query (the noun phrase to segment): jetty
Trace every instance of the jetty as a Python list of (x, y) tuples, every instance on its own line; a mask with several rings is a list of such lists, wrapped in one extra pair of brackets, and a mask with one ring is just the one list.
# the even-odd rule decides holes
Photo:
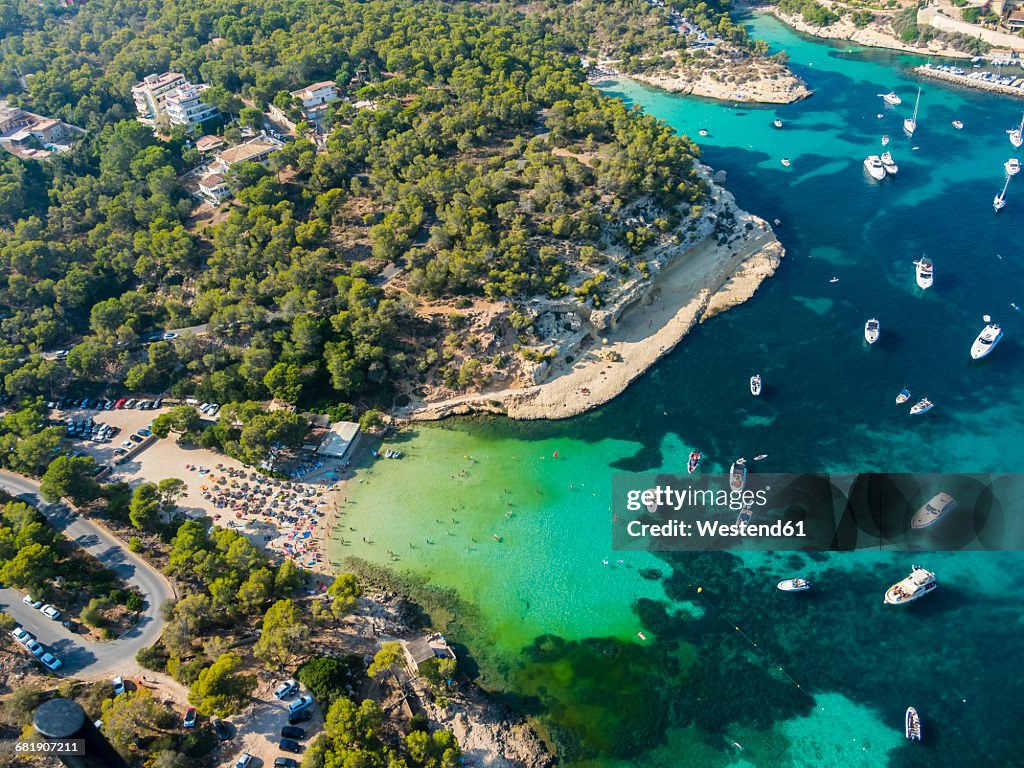
[[(927, 65), (921, 65), (914, 68), (914, 72), (919, 75), (945, 81), (966, 87), (1024, 98), (1024, 77), (999, 77), (980, 70), (962, 73), (946, 67), (941, 68)], [(992, 79), (984, 77), (988, 74)]]

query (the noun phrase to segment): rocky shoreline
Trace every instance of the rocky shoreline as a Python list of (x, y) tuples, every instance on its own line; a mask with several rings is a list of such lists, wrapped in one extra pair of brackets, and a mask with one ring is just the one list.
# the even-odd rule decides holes
[(749, 65), (758, 71), (754, 79), (739, 82), (716, 79), (718, 69), (705, 69), (696, 76), (692, 73), (674, 71), (663, 74), (633, 74), (621, 76), (672, 93), (698, 96), (717, 100), (742, 103), (775, 104), (789, 104), (810, 96), (812, 92), (803, 81), (795, 76), (784, 66), (767, 61)]
[(1024, 99), (1024, 88), (990, 82), (939, 70), (922, 65), (912, 69), (916, 74), (926, 77), (941, 80), (968, 88), (987, 91)]
[[(712, 223), (730, 222), (725, 235), (716, 227), (709, 227), (700, 242), (663, 254), (663, 263), (650, 280), (636, 285), (610, 309), (589, 313), (570, 348), (563, 349), (558, 361), (537, 371), (537, 383), (532, 386), (487, 390), (434, 402), (415, 401), (395, 412), (396, 417), (411, 420), (438, 420), (449, 416), (485, 412), (523, 420), (568, 418), (610, 401), (676, 346), (694, 325), (749, 299), (763, 281), (775, 273), (785, 252), (766, 220), (737, 208), (732, 193), (711, 183), (711, 197), (705, 206), (705, 214)], [(710, 169), (702, 166), (702, 172), (710, 178)]]

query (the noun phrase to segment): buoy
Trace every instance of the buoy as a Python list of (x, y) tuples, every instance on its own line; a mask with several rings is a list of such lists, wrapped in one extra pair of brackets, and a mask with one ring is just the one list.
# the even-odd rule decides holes
[(698, 593), (698, 594), (703, 592), (702, 587), (698, 587), (697, 591)]
[(553, 458), (557, 458), (558, 456), (558, 451), (554, 451), (553, 454)]

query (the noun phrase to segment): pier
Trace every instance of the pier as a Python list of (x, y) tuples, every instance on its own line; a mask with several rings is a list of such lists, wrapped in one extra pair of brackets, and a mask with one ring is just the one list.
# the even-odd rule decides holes
[(1024, 98), (1024, 88), (1020, 87), (1024, 82), (1024, 78), (1015, 78), (1013, 83), (1009, 85), (985, 80), (966, 74), (957, 74), (922, 65), (914, 68), (914, 72), (923, 76), (941, 80), (971, 88)]

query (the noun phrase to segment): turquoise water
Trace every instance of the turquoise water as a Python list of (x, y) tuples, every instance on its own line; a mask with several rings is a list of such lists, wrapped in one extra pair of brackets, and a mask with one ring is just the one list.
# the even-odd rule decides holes
[[(1018, 233), (1024, 217), (1024, 177), (1011, 182), (1006, 209), (994, 216), (990, 202), (1003, 183), (1002, 164), (1013, 152), (1004, 131), (1020, 119), (1019, 102), (924, 81), (916, 137), (901, 134), (919, 84), (904, 72), (914, 58), (805, 41), (771, 19), (756, 19), (753, 32), (782, 50), (816, 93), (804, 102), (775, 108), (731, 105), (669, 95), (623, 81), (607, 89), (686, 132), (711, 131), (701, 142), (706, 163), (725, 170), (740, 206), (773, 220), (787, 253), (783, 266), (750, 302), (696, 328), (678, 349), (613, 403), (571, 421), (529, 424), (479, 418), (414, 429), (403, 436), (404, 460), (376, 462), (353, 486), (342, 522), (355, 529), (333, 555), (356, 555), (427, 580), (452, 598), (444, 619), (487, 685), (533, 717), (571, 765), (624, 768), (638, 766), (1019, 766), (1024, 737), (1015, 727), (1024, 685), (1008, 671), (1022, 648), (1020, 598), (1024, 575), (1020, 554), (915, 554), (937, 574), (942, 588), (904, 611), (881, 605), (883, 590), (909, 572), (911, 557), (904, 553), (651, 555), (610, 551), (610, 480), (612, 472), (680, 469), (693, 447), (705, 452), (704, 470), (723, 469), (737, 456), (766, 453), (765, 471), (1015, 471), (1022, 444), (1022, 317), (1010, 304), (1024, 305)], [(988, 359), (972, 363), (967, 352), (987, 312), (1002, 323), (1007, 336)], [(884, 133), (901, 172), (879, 184), (866, 179), (862, 158), (880, 151)], [(893, 400), (903, 386), (937, 403), (929, 414), (913, 418)], [(911, 746), (902, 737), (902, 712), (912, 703), (922, 714), (926, 741)], [(935, 260), (935, 286), (923, 295), (915, 286), (913, 262), (923, 252)], [(812, 592), (790, 596), (775, 589), (776, 581), (799, 573), (817, 582)], [(867, 318), (879, 318), (883, 337), (870, 349), (862, 339)], [(746, 381), (757, 370), (765, 380), (763, 397), (751, 399)], [(904, 106), (887, 111), (877, 95), (895, 88)]]

